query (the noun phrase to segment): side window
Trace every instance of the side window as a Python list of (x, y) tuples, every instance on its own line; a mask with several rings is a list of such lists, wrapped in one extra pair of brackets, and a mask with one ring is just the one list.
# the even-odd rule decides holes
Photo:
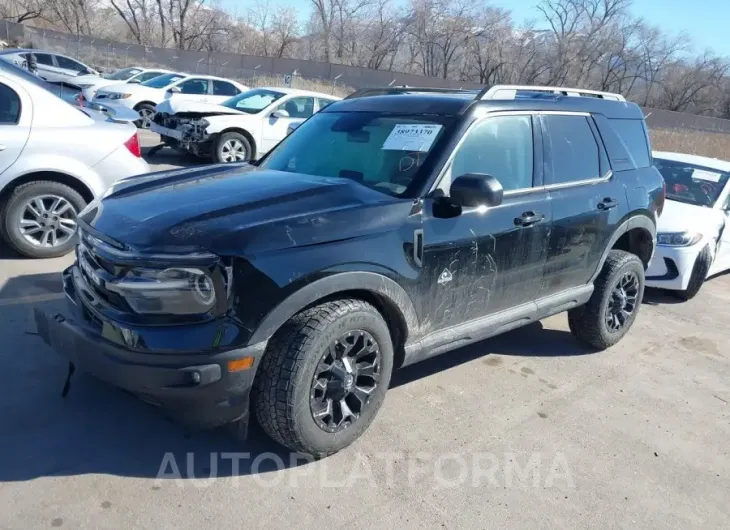
[(133, 79), (142, 83), (164, 74), (162, 72), (152, 71), (136, 74), (132, 79)]
[(325, 108), (336, 101), (337, 100), (318, 98), (319, 104), (319, 110), (321, 110)]
[(505, 191), (531, 188), (533, 180), (533, 136), (531, 115), (522, 116), (500, 116), (488, 118), (471, 129), (455, 154), (450, 171), (451, 178), (446, 184), (449, 188), (451, 180), (468, 173), (486, 173), (498, 179)]
[(552, 180), (546, 180), (546, 184), (557, 184), (574, 182), (597, 178), (601, 176), (599, 148), (592, 130), (586, 117), (582, 116), (556, 115), (543, 115), (542, 118), (546, 134), (545, 142), (552, 162)]
[(213, 95), (218, 96), (234, 96), (240, 93), (239, 91), (233, 84), (226, 82), (214, 80), (213, 83)]
[(17, 94), (10, 88), (3, 84), (0, 84), (0, 125), (9, 125), (18, 123), (21, 109), (20, 100)]
[(181, 93), (185, 94), (194, 95), (204, 95), (208, 94), (208, 79), (190, 79), (177, 85), (181, 89)]
[(314, 112), (314, 97), (297, 97), (289, 100), (277, 107), (276, 110), (284, 110), (288, 112), (290, 118), (309, 118)]
[(644, 122), (641, 120), (619, 119), (610, 119), (609, 122), (621, 140), (624, 146), (633, 159), (636, 166), (640, 168), (651, 166), (649, 151), (648, 138), (644, 128)]
[(77, 62), (68, 58), (61, 56), (56, 56), (57, 63), (59, 68), (61, 68), (78, 72), (85, 70), (84, 66)]
[(52, 56), (50, 54), (42, 53), (39, 53), (35, 54), (37, 64), (45, 65), (50, 66), (55, 66), (53, 60)]

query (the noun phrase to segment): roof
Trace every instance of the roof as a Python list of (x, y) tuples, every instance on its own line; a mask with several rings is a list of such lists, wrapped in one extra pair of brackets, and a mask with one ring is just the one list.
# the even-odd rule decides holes
[(700, 156), (673, 152), (669, 152), (653, 151), (653, 157), (668, 160), (700, 166), (724, 172), (730, 172), (730, 161), (721, 160), (719, 159)]
[(590, 97), (579, 97), (559, 95), (535, 98), (505, 99), (476, 99), (481, 94), (477, 90), (427, 91), (420, 92), (415, 88), (410, 91), (401, 91), (391, 94), (349, 98), (326, 108), (323, 112), (380, 112), (455, 115), (463, 113), (469, 106), (476, 105), (491, 112), (520, 110), (539, 111), (566, 111), (602, 114), (611, 119), (643, 119), (643, 114), (639, 106), (633, 103)]
[(342, 99), (341, 97), (319, 92), (305, 90), (292, 88), (282, 87), (267, 86), (265, 87), (257, 87), (253, 88), (261, 88), (266, 90), (270, 90), (280, 92), (285, 94), (289, 94), (305, 96), (309, 96), (325, 98), (338, 100)]

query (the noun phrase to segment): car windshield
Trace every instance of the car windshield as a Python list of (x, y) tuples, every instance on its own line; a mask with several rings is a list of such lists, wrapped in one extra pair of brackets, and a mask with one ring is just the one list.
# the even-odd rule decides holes
[(261, 162), (260, 167), (275, 170), (321, 176), (347, 178), (387, 194), (399, 196), (404, 194), (445, 129), (454, 119), (440, 116), (397, 115), (372, 112), (355, 112), (351, 113), (323, 112), (315, 115), (296, 129)]
[(661, 172), (666, 184), (666, 197), (669, 199), (690, 204), (708, 207), (713, 207), (730, 178), (730, 173), (702, 166), (681, 162), (657, 158), (654, 158), (655, 167)]
[(154, 78), (145, 82), (141, 83), (144, 87), (145, 86), (158, 89), (167, 87), (171, 84), (184, 78), (185, 76), (178, 74), (166, 74)]
[(255, 114), (261, 111), (267, 107), (273, 102), (286, 95), (281, 92), (264, 89), (253, 89), (241, 93), (229, 99), (222, 103), (223, 106), (250, 114)]
[(116, 71), (112, 73), (106, 74), (102, 77), (109, 80), (127, 80), (141, 71), (139, 68), (125, 68)]

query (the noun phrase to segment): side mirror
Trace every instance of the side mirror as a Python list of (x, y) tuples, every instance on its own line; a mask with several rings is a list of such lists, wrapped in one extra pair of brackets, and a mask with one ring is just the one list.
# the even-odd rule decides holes
[(142, 82), (138, 79), (133, 79), (126, 82), (129, 84), (139, 84)]
[(450, 195), (452, 202), (456, 205), (466, 207), (475, 207), (483, 205), (490, 206), (497, 206), (502, 203), (503, 195), (503, 188), (500, 182), (494, 177), (488, 174), (476, 173), (470, 173), (459, 176), (453, 181), (450, 188)]
[(286, 110), (280, 109), (272, 113), (271, 116), (275, 118), (286, 118), (290, 117), (289, 113)]
[(167, 90), (167, 92), (172, 93), (181, 93), (182, 91), (180, 87), (178, 86), (173, 86)]

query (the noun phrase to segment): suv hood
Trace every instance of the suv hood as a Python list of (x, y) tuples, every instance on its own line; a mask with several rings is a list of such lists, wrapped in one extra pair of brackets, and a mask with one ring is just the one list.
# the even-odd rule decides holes
[(412, 207), (412, 200), (400, 200), (375, 191), (348, 179), (319, 177), (261, 169), (247, 164), (221, 164), (207, 167), (149, 174), (118, 181), (102, 199), (91, 204), (81, 217), (83, 221), (105, 236), (125, 245), (144, 251), (167, 252), (184, 252), (207, 251), (227, 256), (317, 244), (356, 237), (401, 225)]
[(239, 115), (245, 113), (220, 105), (199, 102), (169, 99), (156, 106), (156, 111), (160, 113), (174, 114), (183, 113), (188, 117), (199, 117), (215, 115)]
[(689, 204), (669, 199), (666, 199), (662, 215), (658, 218), (657, 229), (658, 232), (681, 232), (685, 231), (698, 232), (705, 234), (714, 234), (724, 224), (724, 215), (721, 210)]

